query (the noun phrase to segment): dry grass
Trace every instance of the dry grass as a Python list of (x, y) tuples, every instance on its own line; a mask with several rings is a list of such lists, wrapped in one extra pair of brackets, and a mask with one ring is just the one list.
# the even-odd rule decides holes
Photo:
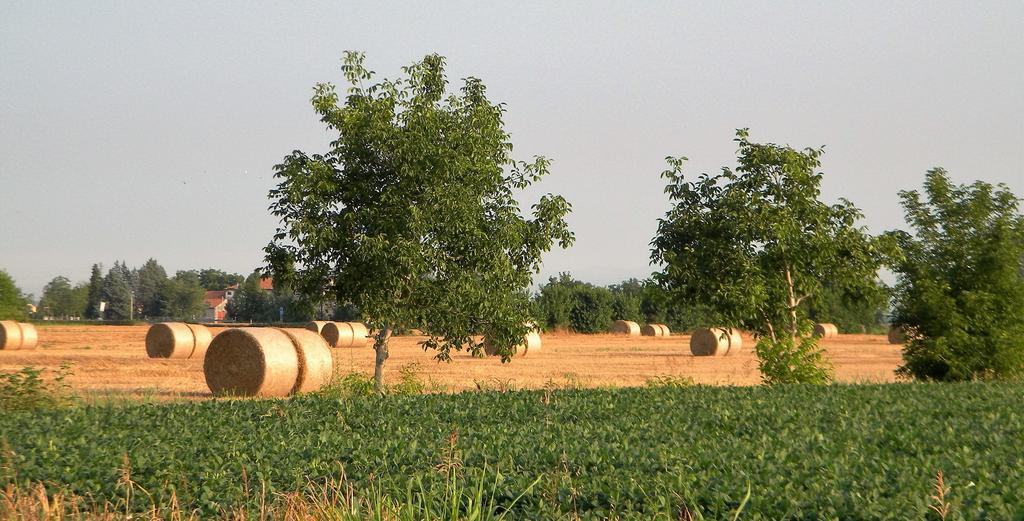
[[(506, 387), (542, 389), (549, 381), (582, 387), (643, 386), (651, 378), (667, 375), (692, 378), (695, 383), (717, 385), (757, 385), (761, 381), (753, 351), (747, 348), (725, 357), (694, 357), (689, 350), (690, 335), (682, 334), (666, 337), (628, 337), (621, 335), (579, 335), (567, 333), (542, 334), (543, 350), (503, 365), (498, 358), (476, 359), (465, 353), (454, 353), (452, 364), (438, 363), (417, 344), (425, 337), (410, 336), (392, 337), (386, 376), (390, 383), (399, 382), (397, 368), (418, 362), (423, 377), (437, 383), (442, 389), (453, 391), (477, 389), (477, 382), (501, 382)], [(51, 326), (39, 325), (40, 348), (32, 351), (0, 351), (0, 372), (15, 372), (28, 365), (55, 370), (64, 362), (74, 363), (74, 373), (67, 382), (85, 398), (176, 399), (205, 399), (211, 396), (203, 377), (203, 360), (147, 359), (144, 344), (147, 326)], [(885, 335), (841, 335), (821, 342), (835, 367), (838, 382), (895, 382), (894, 370), (901, 363), (900, 346), (889, 344)], [(373, 347), (333, 349), (338, 374), (358, 373), (373, 374)], [(753, 339), (744, 337), (744, 344), (753, 345)]]

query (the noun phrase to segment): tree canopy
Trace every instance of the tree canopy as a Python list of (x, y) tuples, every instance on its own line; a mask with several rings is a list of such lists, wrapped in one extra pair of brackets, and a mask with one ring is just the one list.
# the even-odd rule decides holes
[(856, 222), (863, 216), (848, 199), (830, 205), (820, 200), (821, 173), (817, 171), (823, 150), (810, 148), (800, 151), (787, 146), (751, 142), (746, 129), (737, 131), (738, 156), (736, 168), (723, 167), (718, 175), (703, 174), (691, 181), (682, 171), (686, 157), (668, 157), (669, 169), (663, 173), (672, 207), (658, 225), (658, 232), (652, 242), (652, 262), (664, 268), (653, 277), (678, 301), (704, 303), (716, 325), (749, 329), (761, 338), (757, 347), (763, 377), (769, 382), (830, 380), (830, 372), (810, 334), (811, 325), (807, 318), (807, 300), (820, 295), (825, 284), (848, 295), (868, 295), (878, 290), (877, 273), (886, 251), (881, 241), (868, 235)]
[(275, 279), (306, 295), (356, 305), (377, 334), (377, 383), (387, 356), (387, 341), (393, 328), (418, 328), (431, 335), (425, 346), (438, 350), (439, 359), (449, 359), (451, 349), (479, 349), (472, 335), (486, 334), (507, 357), (527, 332), (530, 316), (528, 288), (539, 267), (541, 255), (556, 243), (565, 248), (574, 240), (564, 220), (571, 207), (562, 196), (547, 194), (532, 206), (532, 217), (522, 216), (515, 194), (548, 174), (549, 160), (538, 156), (531, 163), (513, 160), (511, 140), (503, 125), (504, 105), (490, 102), (481, 79), (466, 77), (457, 92), (449, 92), (444, 58), (435, 54), (404, 68), (401, 79), (374, 82), (361, 53), (348, 52), (341, 67), (348, 87), (343, 98), (331, 83), (317, 84), (312, 102), (323, 123), (337, 136), (324, 155), (295, 151), (274, 168), (279, 183), (270, 193), (270, 210), (282, 223), (266, 251), (266, 262)]
[(944, 380), (962, 380), (1021, 376), (1024, 371), (1024, 217), (1019, 212), (1020, 200), (1004, 185), (995, 186), (979, 181), (969, 185), (955, 185), (943, 169), (932, 169), (926, 176), (923, 193), (914, 190), (900, 192), (907, 220), (914, 233), (892, 232), (900, 247), (901, 255), (893, 264), (899, 280), (895, 288), (893, 325), (906, 329), (910, 339), (904, 350), (904, 364), (900, 370), (903, 374), (923, 379)]
[(0, 268), (0, 320), (23, 320), (26, 316), (26, 310), (27, 300), (15, 283), (12, 277), (5, 271)]

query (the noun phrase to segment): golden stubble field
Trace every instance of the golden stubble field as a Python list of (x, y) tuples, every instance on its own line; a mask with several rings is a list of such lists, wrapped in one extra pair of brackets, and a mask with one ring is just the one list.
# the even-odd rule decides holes
[[(425, 383), (439, 390), (542, 388), (546, 386), (569, 387), (640, 386), (659, 376), (688, 377), (697, 383), (719, 385), (751, 385), (760, 383), (750, 337), (745, 337), (741, 353), (722, 357), (695, 357), (690, 354), (688, 334), (663, 338), (553, 333), (542, 335), (542, 350), (503, 365), (498, 358), (474, 358), (465, 353), (454, 353), (452, 363), (439, 363), (417, 343), (425, 337), (406, 336), (393, 338), (386, 374), (389, 381), (397, 379), (401, 367), (411, 367)], [(67, 361), (73, 365), (73, 375), (68, 380), (73, 389), (87, 396), (121, 396), (130, 398), (197, 399), (212, 397), (205, 383), (201, 360), (148, 359), (143, 344), (148, 326), (90, 326), (37, 324), (41, 345), (34, 350), (16, 351), (0, 350), (0, 372), (16, 371), (27, 365), (54, 370)], [(842, 335), (822, 342), (836, 369), (837, 380), (845, 382), (895, 382), (894, 370), (900, 364), (900, 346), (889, 345), (883, 335)], [(373, 349), (368, 347), (334, 349), (336, 370), (342, 374), (354, 372), (370, 375), (373, 370)], [(213, 327), (214, 334), (224, 329)]]

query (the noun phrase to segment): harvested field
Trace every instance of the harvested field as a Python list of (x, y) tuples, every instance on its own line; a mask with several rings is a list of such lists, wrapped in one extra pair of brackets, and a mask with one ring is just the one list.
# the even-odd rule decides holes
[[(542, 335), (542, 350), (503, 365), (498, 358), (475, 359), (464, 353), (454, 353), (452, 363), (435, 363), (432, 352), (425, 352), (416, 343), (425, 337), (393, 337), (386, 376), (398, 379), (398, 368), (416, 363), (421, 378), (435, 389), (455, 391), (475, 388), (508, 389), (538, 388), (550, 385), (561, 387), (641, 386), (652, 378), (665, 376), (688, 377), (698, 383), (720, 385), (750, 385), (760, 383), (750, 337), (744, 337), (742, 352), (722, 357), (694, 357), (689, 350), (690, 335), (681, 334), (666, 338), (614, 335), (583, 335), (558, 333)], [(0, 351), (0, 372), (15, 371), (27, 365), (55, 369), (65, 362), (73, 363), (72, 387), (86, 395), (165, 399), (203, 399), (211, 396), (205, 383), (202, 360), (148, 359), (144, 341), (148, 326), (38, 325), (40, 347), (34, 350)], [(894, 370), (900, 363), (900, 346), (889, 344), (885, 335), (843, 335), (821, 341), (835, 366), (837, 379), (846, 382), (894, 382)], [(337, 372), (373, 374), (372, 346), (333, 349)], [(210, 327), (214, 335), (224, 328)]]

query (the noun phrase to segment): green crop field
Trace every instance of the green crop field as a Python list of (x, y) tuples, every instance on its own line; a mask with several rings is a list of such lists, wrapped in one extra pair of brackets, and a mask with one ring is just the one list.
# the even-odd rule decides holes
[(510, 517), (678, 518), (686, 511), (711, 519), (731, 518), (744, 501), (740, 519), (920, 519), (930, 515), (935, 476), (943, 471), (952, 519), (1024, 519), (1024, 385), (971, 383), (727, 388), (658, 388), (347, 398), (309, 396), (283, 401), (226, 400), (194, 403), (81, 406), (52, 411), (11, 412), (0, 415), (3, 456), (0, 487), (47, 482), (102, 501), (125, 496), (124, 469), (139, 489), (130, 500), (136, 508), (165, 504), (173, 490), (184, 507), (212, 513), (343, 476), (356, 492), (369, 490), (402, 500), (411, 493), (426, 501), (441, 501), (451, 475), (471, 489), (480, 485), (498, 513), (511, 506)]

